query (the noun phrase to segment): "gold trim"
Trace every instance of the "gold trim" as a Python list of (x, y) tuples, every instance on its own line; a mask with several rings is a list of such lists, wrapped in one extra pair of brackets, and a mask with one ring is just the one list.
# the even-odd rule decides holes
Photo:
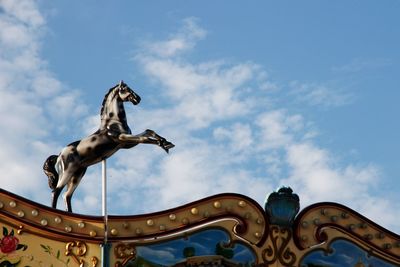
[(18, 235), (21, 235), (22, 234), (24, 230), (24, 226), (23, 225), (19, 225), (17, 232)]
[(115, 267), (122, 267), (126, 265), (130, 260), (135, 259), (136, 255), (136, 249), (133, 243), (120, 243), (115, 246), (114, 251), (115, 257), (118, 259), (115, 264)]
[(269, 233), (270, 238), (269, 239), (268, 245), (262, 252), (262, 258), (266, 266), (270, 266), (275, 263), (276, 264), (280, 263), (282, 266), (293, 267), (297, 259), (295, 252), (290, 249), (289, 244), (292, 239), (292, 233), (290, 229), (286, 228), (281, 228), (278, 226), (271, 226)]
[(92, 267), (96, 267), (99, 261), (97, 257), (96, 256), (92, 256), (94, 257), (91, 257)]
[(66, 256), (70, 256), (78, 263), (80, 267), (84, 267), (85, 261), (79, 257), (84, 257), (86, 254), (87, 250), (87, 246), (84, 242), (80, 241), (73, 241), (68, 243), (67, 242), (65, 249), (66, 249), (65, 254)]

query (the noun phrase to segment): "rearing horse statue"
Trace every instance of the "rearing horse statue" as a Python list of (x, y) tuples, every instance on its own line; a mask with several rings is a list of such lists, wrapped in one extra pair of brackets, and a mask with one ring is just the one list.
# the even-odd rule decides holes
[(132, 135), (127, 122), (123, 102), (130, 102), (135, 105), (139, 104), (141, 98), (122, 81), (110, 89), (104, 98), (101, 110), (101, 121), (100, 128), (93, 134), (81, 140), (73, 142), (64, 148), (59, 155), (52, 155), (48, 157), (44, 164), (43, 168), (45, 173), (48, 177), (49, 186), (53, 190), (52, 197), (52, 207), (56, 208), (58, 197), (63, 189), (67, 184), (67, 189), (63, 196), (67, 211), (72, 212), (71, 199), (74, 192), (85, 173), (88, 166), (95, 164), (113, 155), (117, 150), (131, 148), (141, 143), (158, 145), (168, 153), (170, 149), (175, 145), (168, 141), (151, 130), (147, 130), (139, 135)]

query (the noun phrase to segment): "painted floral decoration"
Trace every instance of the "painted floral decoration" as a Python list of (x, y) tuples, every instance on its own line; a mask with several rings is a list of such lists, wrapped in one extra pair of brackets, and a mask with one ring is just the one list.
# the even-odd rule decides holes
[(27, 246), (22, 244), (19, 244), (19, 240), (18, 238), (14, 236), (14, 230), (10, 230), (12, 231), (10, 233), (7, 228), (3, 227), (3, 237), (0, 241), (0, 251), (5, 254), (8, 254), (16, 250), (20, 250), (21, 249), (26, 250)]
[(3, 227), (3, 236), (0, 240), (0, 266), (16, 266), (16, 264), (18, 264), (21, 259), (21, 257), (17, 256), (18, 257), (12, 256), (14, 252), (18, 250), (22, 250), (24, 251), (27, 249), (27, 245), (21, 244), (20, 245), (19, 240), (18, 238), (14, 236), (14, 230), (9, 231), (6, 227)]

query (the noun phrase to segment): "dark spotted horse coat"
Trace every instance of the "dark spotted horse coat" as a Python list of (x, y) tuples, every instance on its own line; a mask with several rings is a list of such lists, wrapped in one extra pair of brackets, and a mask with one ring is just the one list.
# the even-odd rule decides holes
[(168, 153), (174, 145), (151, 130), (147, 130), (140, 134), (136, 135), (132, 135), (128, 125), (124, 108), (123, 102), (130, 102), (136, 105), (140, 103), (140, 97), (122, 81), (110, 89), (104, 98), (101, 110), (101, 121), (100, 128), (93, 134), (78, 141), (73, 142), (62, 149), (59, 155), (52, 155), (48, 157), (44, 164), (43, 168), (45, 173), (48, 177), (49, 186), (53, 190), (52, 197), (52, 207), (56, 208), (58, 197), (65, 186), (68, 186), (63, 196), (65, 202), (66, 210), (72, 213), (71, 199), (74, 192), (85, 173), (88, 166), (95, 164), (109, 157), (120, 149), (124, 149), (131, 148), (142, 143), (158, 145)]

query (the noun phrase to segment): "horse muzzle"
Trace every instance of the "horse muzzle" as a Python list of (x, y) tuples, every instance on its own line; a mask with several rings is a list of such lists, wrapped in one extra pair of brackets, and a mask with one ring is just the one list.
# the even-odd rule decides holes
[(134, 95), (130, 96), (129, 101), (133, 103), (135, 105), (139, 104), (141, 100), (141, 99), (138, 95), (132, 96)]

